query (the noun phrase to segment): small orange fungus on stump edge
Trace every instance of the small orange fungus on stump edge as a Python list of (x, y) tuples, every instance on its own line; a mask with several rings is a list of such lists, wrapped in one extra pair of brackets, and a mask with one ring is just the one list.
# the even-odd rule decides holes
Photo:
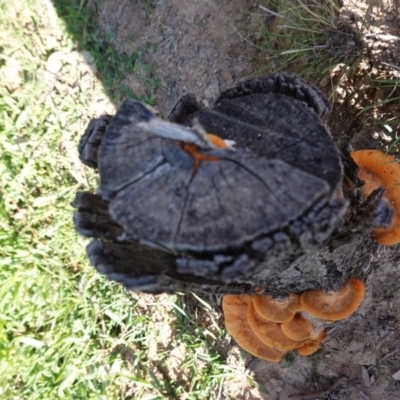
[(400, 164), (390, 155), (377, 150), (359, 150), (351, 153), (351, 156), (359, 167), (358, 176), (360, 180), (364, 181), (363, 190), (367, 196), (374, 190), (381, 187), (385, 189), (384, 197), (386, 197), (388, 201), (394, 209), (394, 216), (391, 225), (386, 228), (375, 228), (376, 239), (379, 244), (384, 245), (392, 245), (400, 243)]

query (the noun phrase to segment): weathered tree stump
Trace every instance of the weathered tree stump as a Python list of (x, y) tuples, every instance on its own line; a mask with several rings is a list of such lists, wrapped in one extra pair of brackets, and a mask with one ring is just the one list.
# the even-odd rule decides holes
[[(184, 291), (205, 291), (215, 293), (269, 293), (277, 296), (317, 288), (339, 288), (350, 276), (364, 279), (377, 248), (371, 227), (388, 225), (391, 218), (391, 208), (382, 196), (383, 190), (377, 190), (366, 199), (361, 194), (355, 166), (345, 148), (339, 153), (322, 119), (329, 111), (329, 103), (318, 89), (291, 73), (270, 75), (248, 81), (221, 94), (214, 107), (201, 109), (192, 95), (183, 96), (171, 113), (168, 122), (161, 119), (141, 103), (126, 99), (114, 117), (104, 116), (92, 121), (81, 140), (80, 157), (84, 163), (99, 170), (100, 185), (98, 194), (79, 192), (74, 202), (74, 222), (78, 233), (95, 239), (86, 247), (89, 260), (99, 272), (133, 290), (149, 293)], [(235, 148), (216, 148), (208, 138), (205, 131), (236, 143)]]

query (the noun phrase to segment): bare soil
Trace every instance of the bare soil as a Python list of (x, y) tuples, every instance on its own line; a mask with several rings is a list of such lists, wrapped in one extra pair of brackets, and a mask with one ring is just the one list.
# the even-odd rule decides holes
[[(161, 81), (155, 92), (155, 101), (160, 114), (165, 117), (179, 98), (191, 91), (204, 106), (212, 104), (220, 92), (257, 71), (265, 61), (265, 54), (249, 43), (241, 32), (251, 32), (254, 21), (250, 14), (259, 11), (258, 5), (249, 0), (205, 0), (196, 2), (183, 0), (129, 2), (121, 0), (101, 0), (91, 2), (104, 36), (112, 37), (118, 52), (129, 54), (141, 49), (140, 58), (151, 67), (126, 76), (125, 85), (138, 94), (150, 96), (152, 91), (138, 75)], [(330, 337), (321, 350), (309, 358), (291, 354), (278, 364), (270, 363), (248, 356), (244, 363), (240, 357), (240, 352), (234, 343), (216, 343), (216, 348), (227, 355), (227, 363), (244, 372), (233, 381), (226, 382), (221, 399), (298, 399), (302, 398), (337, 399), (379, 399), (391, 400), (400, 399), (400, 381), (391, 376), (400, 370), (400, 246), (381, 247), (379, 260), (373, 259), (365, 267), (369, 274), (367, 282), (367, 297), (356, 314), (347, 320), (330, 325)], [(361, 24), (368, 7), (373, 7), (362, 31), (363, 56), (352, 78), (344, 78), (334, 94), (334, 110), (328, 122), (337, 143), (351, 144), (355, 148), (373, 148), (386, 149), (398, 132), (400, 121), (399, 101), (393, 101), (360, 113), (364, 107), (399, 96), (399, 88), (386, 88), (381, 85), (371, 85), (371, 79), (391, 80), (400, 78), (400, 5), (398, 1), (383, 0), (374, 2), (345, 0), (341, 15), (352, 24)], [(184, 358), (185, 349), (181, 346), (173, 346), (169, 367), (164, 373), (187, 386), (189, 378), (178, 368)], [(251, 386), (246, 378), (246, 372), (251, 371), (263, 390)], [(340, 80), (343, 76), (340, 65), (331, 75), (331, 80)], [(165, 336), (172, 344), (173, 332), (167, 331)], [(307, 392), (317, 392), (308, 396), (289, 396)], [(342, 376), (348, 377), (332, 386)], [(156, 364), (157, 351), (153, 355)]]

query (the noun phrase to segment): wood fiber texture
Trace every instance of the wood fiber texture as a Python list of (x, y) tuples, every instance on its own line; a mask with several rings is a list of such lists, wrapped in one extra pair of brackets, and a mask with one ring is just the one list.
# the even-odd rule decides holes
[[(316, 288), (340, 286), (350, 275), (360, 275), (365, 258), (361, 255), (350, 260), (346, 252), (356, 243), (364, 243), (370, 239), (360, 230), (345, 234), (348, 203), (342, 195), (342, 168), (339, 154), (321, 117), (329, 110), (329, 104), (318, 89), (291, 74), (273, 74), (243, 83), (223, 93), (212, 108), (199, 108), (193, 96), (184, 96), (171, 113), (170, 120), (181, 124), (161, 120), (141, 103), (126, 99), (113, 118), (91, 123), (81, 141), (80, 156), (86, 164), (99, 169), (100, 179), (99, 195), (79, 192), (74, 203), (77, 210), (74, 215), (75, 228), (84, 236), (95, 238), (87, 248), (88, 257), (99, 272), (125, 285), (128, 289), (153, 293), (195, 290), (219, 293), (252, 293), (261, 286), (268, 293), (279, 294)], [(236, 142), (235, 148), (217, 149), (206, 138), (202, 130)], [(192, 143), (205, 158), (199, 163), (183, 147), (183, 143)]]

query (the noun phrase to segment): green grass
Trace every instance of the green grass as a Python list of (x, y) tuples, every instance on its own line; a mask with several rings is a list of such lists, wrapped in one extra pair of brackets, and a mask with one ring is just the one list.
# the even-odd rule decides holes
[[(395, 71), (399, 68), (384, 62), (380, 65), (372, 62), (373, 68), (367, 69), (370, 62), (364, 35), (367, 30), (373, 3), (366, 5), (363, 15), (357, 17), (357, 24), (343, 16), (341, 0), (263, 0), (258, 11), (252, 14), (254, 24), (250, 24), (253, 30), (254, 25), (258, 27), (257, 35), (248, 31), (248, 38), (258, 37), (252, 43), (265, 58), (265, 64), (252, 75), (258, 75), (265, 72), (291, 71), (320, 87), (333, 103), (337, 100), (339, 106), (341, 100), (337, 93), (338, 88), (348, 97), (353, 96), (354, 104), (348, 105), (354, 115), (362, 115), (365, 121), (370, 121), (362, 129), (379, 131), (381, 135), (388, 135), (392, 137), (391, 143), (384, 142), (376, 144), (392, 153), (400, 153), (400, 142), (398, 137), (399, 117), (396, 105), (399, 101), (399, 79), (391, 78), (390, 69)], [(385, 66), (386, 72), (380, 67)], [(387, 126), (383, 132), (382, 126)]]
[(349, 68), (348, 75), (356, 67), (362, 56), (361, 43), (360, 39), (362, 32), (354, 30), (340, 18), (340, 6), (338, 1), (326, 0), (269, 0), (261, 3), (259, 12), (253, 15), (254, 19), (259, 22), (260, 38), (255, 45), (266, 54), (266, 63), (262, 70), (257, 72), (289, 70), (318, 85), (326, 85), (330, 72), (338, 65), (343, 63)]
[[(63, 21), (65, 29), (73, 39), (79, 49), (90, 49), (91, 54), (94, 59), (98, 71), (98, 75), (102, 82), (106, 93), (111, 100), (118, 104), (125, 97), (129, 97), (154, 105), (154, 89), (160, 85), (159, 79), (152, 77), (152, 71), (150, 66), (143, 59), (142, 54), (145, 49), (137, 49), (129, 54), (123, 53), (116, 50), (117, 40), (112, 33), (102, 34), (97, 27), (93, 15), (93, 9), (83, 7), (84, 2), (73, 0), (54, 0), (55, 7), (58, 15)], [(147, 96), (138, 95), (131, 91), (128, 86), (124, 81), (128, 74), (132, 77), (142, 81), (147, 85)], [(152, 5), (148, 2), (142, 2), (150, 11)]]
[[(0, 399), (155, 399), (176, 398), (195, 399), (216, 398), (224, 383), (235, 375), (235, 370), (227, 366), (224, 354), (216, 350), (215, 343), (226, 341), (224, 332), (219, 327), (218, 316), (205, 302), (189, 308), (181, 295), (159, 297), (131, 294), (97, 274), (87, 262), (84, 249), (87, 242), (76, 234), (73, 227), (71, 202), (77, 190), (94, 189), (97, 179), (77, 163), (76, 145), (90, 118), (112, 108), (108, 95), (115, 101), (124, 95), (122, 80), (124, 74), (138, 68), (138, 55), (120, 56), (110, 46), (105, 54), (93, 44), (98, 44), (94, 27), (87, 31), (88, 18), (84, 10), (64, 5), (62, 16), (69, 20), (68, 29), (45, 0), (22, 0), (18, 2), (0, 1), (0, 74), (2, 85), (0, 89), (0, 323)], [(186, 349), (177, 367), (187, 378), (182, 383), (170, 375), (171, 352), (183, 343)], [(95, 58), (102, 84), (88, 69), (78, 53), (88, 49)], [(49, 65), (50, 55), (57, 56), (60, 64)], [(208, 316), (208, 324), (199, 323), (199, 314)], [(46, 68), (61, 68), (57, 75), (46, 72)], [(151, 103), (151, 96), (143, 100)]]
[(368, 79), (368, 85), (367, 90), (373, 91), (376, 90), (377, 94), (373, 100), (368, 99), (365, 95), (363, 99), (365, 103), (358, 112), (359, 116), (366, 118), (366, 116), (372, 120), (375, 128), (375, 133), (383, 142), (383, 147), (387, 153), (389, 153), (399, 160), (400, 146), (400, 139), (399, 135), (400, 119), (399, 107), (400, 99), (400, 81), (394, 78), (390, 79), (376, 78), (372, 77)]
[[(89, 11), (76, 0), (55, 0), (55, 11), (48, 0), (22, 0), (15, 2), (0, 0), (0, 221), (0, 399), (94, 399), (216, 399), (222, 396), (231, 380), (242, 376), (249, 387), (256, 385), (244, 370), (242, 360), (227, 361), (229, 341), (221, 327), (220, 317), (204, 299), (188, 300), (188, 296), (151, 296), (132, 294), (97, 274), (88, 263), (84, 251), (87, 241), (77, 235), (73, 227), (71, 202), (77, 190), (94, 190), (97, 178), (82, 167), (77, 158), (77, 143), (91, 117), (113, 110), (112, 102), (117, 103), (126, 95), (154, 105), (154, 91), (159, 83), (142, 56), (143, 48), (123, 55), (115, 47), (116, 38), (103, 36)], [(288, 66), (299, 68), (309, 61), (318, 61), (326, 29), (333, 29), (332, 13), (316, 17), (320, 22), (309, 42), (303, 41), (301, 30), (293, 36), (289, 27), (273, 31), (269, 44), (271, 57), (276, 69)], [(127, 73), (147, 84), (146, 96), (136, 96), (125, 83)], [(291, 22), (304, 18), (301, 9), (288, 11), (276, 8)], [(96, 76), (82, 59), (82, 50), (89, 52), (97, 68)], [(381, 123), (395, 129), (399, 120), (386, 118)], [(318, 69), (305, 71), (315, 82), (320, 75)], [(327, 69), (340, 60), (330, 56)], [(146, 2), (151, 13), (154, 2)]]

